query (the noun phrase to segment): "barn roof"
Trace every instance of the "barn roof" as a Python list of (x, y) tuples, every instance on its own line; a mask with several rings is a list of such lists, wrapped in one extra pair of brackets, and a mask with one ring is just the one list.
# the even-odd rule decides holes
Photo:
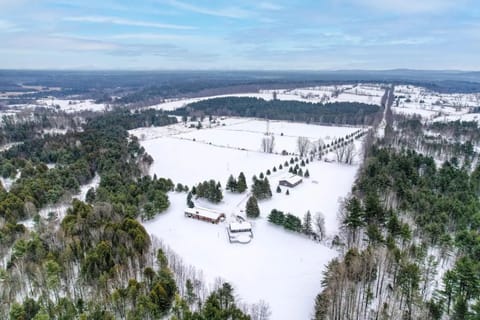
[(225, 215), (221, 212), (210, 209), (198, 207), (193, 207), (195, 208), (187, 208), (185, 209), (185, 213), (189, 213), (194, 215), (198, 215), (215, 220), (219, 219), (222, 215), (223, 217)]

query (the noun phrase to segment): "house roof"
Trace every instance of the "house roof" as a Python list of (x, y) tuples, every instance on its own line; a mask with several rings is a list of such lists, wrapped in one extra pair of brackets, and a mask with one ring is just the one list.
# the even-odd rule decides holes
[(187, 208), (185, 209), (185, 213), (189, 213), (194, 215), (198, 215), (215, 220), (216, 220), (222, 216), (224, 216), (225, 215), (221, 212), (210, 209), (203, 208), (199, 207), (196, 207), (192, 208)]
[(250, 223), (248, 222), (234, 222), (230, 223), (229, 227), (231, 231), (241, 231), (246, 230), (251, 231), (252, 227)]

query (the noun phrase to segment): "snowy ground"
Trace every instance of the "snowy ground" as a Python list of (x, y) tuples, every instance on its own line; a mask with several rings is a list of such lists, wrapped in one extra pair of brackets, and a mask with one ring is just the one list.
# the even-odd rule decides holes
[(427, 120), (436, 121), (450, 121), (459, 119), (464, 120), (477, 120), (477, 114), (470, 113), (474, 107), (480, 107), (480, 94), (448, 94), (433, 92), (421, 87), (406, 85), (400, 85), (395, 87), (395, 92), (396, 100), (392, 109), (394, 113), (413, 115), (414, 114), (418, 115)]
[[(323, 267), (337, 254), (327, 246), (311, 240), (299, 234), (293, 234), (269, 223), (266, 218), (273, 208), (302, 217), (308, 210), (315, 216), (319, 211), (324, 215), (327, 234), (332, 237), (338, 230), (337, 214), (340, 199), (348, 194), (353, 183), (358, 167), (315, 160), (302, 169), (308, 169), (310, 174), (300, 185), (289, 190), (291, 195), (285, 195), (287, 189), (283, 187), (280, 194), (275, 192), (279, 180), (288, 174), (288, 167), (273, 173), (273, 167), (277, 168), (292, 157), (239, 149), (249, 146), (258, 150), (266, 122), (250, 119), (228, 118), (221, 121), (225, 126), (199, 130), (187, 128), (180, 124), (159, 128), (141, 128), (129, 132), (142, 138), (140, 143), (154, 159), (150, 173), (191, 186), (204, 180), (217, 179), (224, 187), (230, 173), (236, 176), (243, 170), (250, 186), (252, 176), (270, 169), (272, 174), (268, 176), (273, 194), (273, 199), (260, 201), (261, 217), (253, 221), (254, 227), (254, 238), (249, 245), (229, 244), (225, 228), (235, 215), (243, 213), (248, 193), (240, 195), (224, 191), (224, 199), (219, 205), (213, 205), (204, 201), (194, 200), (197, 205), (226, 212), (227, 222), (216, 225), (185, 218), (183, 213), (186, 206), (186, 193), (170, 193), (171, 207), (153, 221), (143, 223), (148, 232), (160, 239), (182, 257), (186, 263), (194, 266), (203, 271), (207, 281), (211, 283), (219, 277), (231, 282), (246, 303), (255, 303), (262, 299), (268, 302), (272, 310), (272, 319), (307, 319), (311, 317), (314, 300), (319, 291)], [(284, 133), (285, 139), (304, 135), (312, 138), (339, 137), (359, 129), (357, 128), (329, 127), (283, 122), (270, 122), (270, 130), (280, 137), (280, 132)], [(284, 146), (290, 151), (295, 151), (291, 141)], [(216, 144), (229, 144), (229, 147), (211, 145), (206, 141), (212, 141)]]
[[(289, 233), (278, 227), (270, 225), (263, 217), (254, 222), (254, 237), (251, 243), (245, 245), (229, 243), (225, 224), (216, 225), (183, 217), (185, 194), (170, 194), (171, 205), (168, 211), (150, 222), (144, 224), (148, 232), (159, 238), (183, 258), (185, 262), (202, 270), (208, 282), (213, 283), (217, 278), (221, 278), (233, 284), (238, 295), (247, 303), (255, 303), (262, 299), (269, 303), (272, 313), (271, 319), (281, 320), (302, 319), (309, 319), (313, 310), (313, 302), (320, 289), (320, 283), (323, 267), (336, 255), (334, 251), (319, 243), (306, 239), (300, 235)], [(230, 196), (227, 201), (236, 202), (241, 196)]]
[(57, 108), (68, 113), (72, 113), (76, 112), (85, 111), (102, 112), (106, 110), (107, 106), (104, 104), (97, 104), (92, 100), (84, 100), (64, 99), (50, 98), (41, 99), (37, 100), (38, 105), (53, 108)]
[(272, 100), (275, 94), (277, 100), (295, 101), (299, 101), (315, 103), (340, 102), (358, 102), (370, 104), (380, 105), (381, 99), (384, 93), (383, 85), (377, 84), (353, 84), (355, 85), (324, 86), (290, 89), (261, 90), (258, 92), (219, 95), (194, 98), (176, 99), (169, 99), (162, 103), (147, 107), (145, 108), (151, 108), (165, 110), (174, 110), (195, 102), (211, 99), (225, 97), (249, 97), (260, 98), (266, 100)]
[(200, 130), (192, 131), (178, 135), (178, 137), (185, 138), (221, 146), (234, 147), (254, 151), (261, 151), (261, 142), (264, 137), (268, 127), (269, 133), (273, 135), (275, 139), (275, 144), (274, 153), (280, 153), (285, 150), (290, 153), (295, 153), (297, 149), (297, 140), (300, 136), (308, 138), (312, 143), (316, 143), (320, 139), (326, 144), (331, 142), (337, 138), (343, 137), (360, 129), (356, 127), (341, 127), (310, 125), (278, 121), (270, 121), (268, 125), (266, 121), (262, 121), (253, 119), (248, 119), (240, 122), (217, 127), (207, 130)]
[[(68, 203), (63, 203), (45, 207), (40, 210), (39, 214), (42, 218), (47, 219), (50, 212), (53, 212), (58, 220), (58, 221), (62, 221), (65, 216), (67, 211), (71, 206), (71, 201), (66, 202)], [(93, 179), (88, 183), (80, 187), (80, 193), (73, 195), (72, 199), (78, 199), (85, 202), (86, 195), (89, 189), (93, 187), (94, 188), (98, 187), (100, 180), (100, 175), (95, 175)], [(30, 225), (24, 224), (28, 227)]]

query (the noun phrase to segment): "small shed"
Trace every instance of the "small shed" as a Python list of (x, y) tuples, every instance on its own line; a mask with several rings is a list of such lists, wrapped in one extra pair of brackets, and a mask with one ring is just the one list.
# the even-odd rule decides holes
[(295, 175), (291, 175), (293, 176), (286, 177), (282, 179), (279, 181), (279, 185), (292, 188), (297, 186), (298, 185), (303, 182), (303, 179), (299, 176)]
[(197, 219), (203, 221), (212, 223), (217, 224), (221, 221), (225, 221), (225, 214), (221, 212), (210, 209), (203, 208), (197, 207), (193, 207), (195, 208), (186, 208), (185, 211), (185, 216), (189, 218)]

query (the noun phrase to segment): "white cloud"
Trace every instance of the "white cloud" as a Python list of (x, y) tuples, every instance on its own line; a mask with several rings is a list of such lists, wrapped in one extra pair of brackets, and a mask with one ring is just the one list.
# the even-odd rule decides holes
[(260, 2), (258, 5), (259, 8), (261, 9), (274, 11), (278, 11), (283, 9), (283, 7), (277, 4), (270, 2)]
[(12, 32), (21, 31), (22, 29), (17, 27), (16, 25), (6, 20), (4, 20), (0, 19), (0, 32)]
[(356, 4), (360, 4), (371, 8), (376, 10), (387, 11), (394, 13), (404, 13), (408, 14), (425, 13), (436, 13), (445, 11), (449, 9), (461, 6), (469, 0), (459, 0), (455, 1), (449, 0), (359, 0), (353, 2)]
[(66, 17), (62, 19), (65, 21), (80, 22), (95, 23), (99, 23), (121, 25), (128, 26), (141, 27), (145, 27), (165, 29), (188, 30), (196, 29), (195, 27), (183, 25), (173, 24), (158, 23), (154, 22), (133, 20), (114, 17), (104, 16), (75, 16), (71, 17)]
[(168, 3), (176, 8), (193, 12), (207, 15), (238, 19), (248, 17), (253, 14), (248, 11), (240, 8), (234, 7), (230, 7), (218, 9), (208, 8), (198, 6), (184, 2), (179, 1), (175, 0), (170, 0)]

